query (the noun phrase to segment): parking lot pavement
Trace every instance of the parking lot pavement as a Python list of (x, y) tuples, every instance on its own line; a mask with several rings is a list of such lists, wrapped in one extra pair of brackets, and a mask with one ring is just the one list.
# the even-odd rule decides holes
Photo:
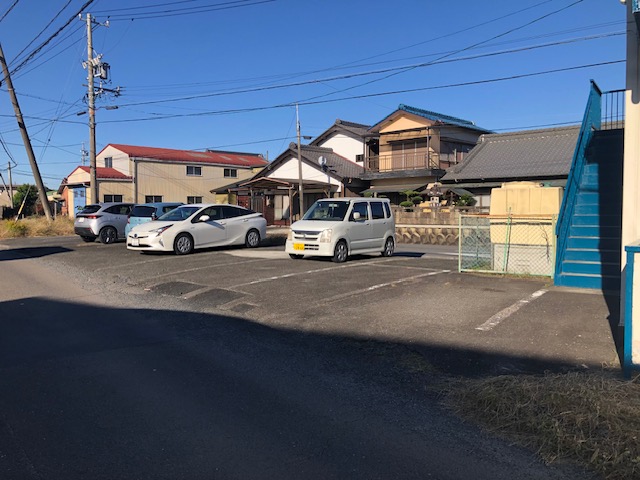
[(291, 260), (278, 244), (256, 249), (230, 248), (201, 251), (189, 256), (145, 255), (127, 250), (124, 245), (85, 244), (74, 236), (55, 239), (22, 239), (1, 242), (6, 250), (0, 252), (39, 257), (63, 278), (75, 279), (88, 287), (111, 291), (114, 298), (134, 302), (136, 298), (152, 299), (159, 305), (191, 311), (220, 312), (279, 328), (374, 341), (400, 342), (419, 352), (440, 370), (456, 374), (485, 374), (579, 367), (597, 368), (603, 364), (616, 365), (618, 361), (615, 338), (617, 334), (617, 299), (608, 298), (599, 293), (554, 288), (549, 279), (500, 277), (458, 273), (455, 249), (416, 245), (400, 245), (394, 257), (360, 256), (340, 265), (324, 259)]

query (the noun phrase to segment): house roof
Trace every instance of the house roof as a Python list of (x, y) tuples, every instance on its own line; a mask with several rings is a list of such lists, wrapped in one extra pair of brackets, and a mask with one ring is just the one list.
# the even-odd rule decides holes
[[(128, 180), (132, 180), (132, 177), (124, 174), (121, 172), (113, 168), (96, 167), (96, 178), (101, 179), (109, 179)], [(78, 169), (83, 171), (90, 174), (90, 166), (79, 166)]]
[(461, 127), (484, 133), (491, 133), (491, 131), (477, 126), (471, 121), (427, 110), (409, 106), (404, 104), (400, 104), (397, 110), (388, 115), (370, 128), (370, 131), (376, 131), (376, 127), (378, 127), (385, 121), (401, 112), (405, 112), (422, 117), (443, 125), (449, 125)]
[(106, 148), (110, 146), (121, 151), (131, 157), (136, 157), (157, 160), (191, 163), (204, 163), (220, 165), (229, 165), (241, 167), (259, 167), (264, 166), (268, 163), (261, 155), (249, 153), (232, 152), (222, 151), (201, 151), (184, 150), (115, 144), (109, 144)]
[(309, 143), (312, 145), (318, 145), (329, 138), (332, 135), (336, 133), (340, 133), (358, 140), (363, 140), (363, 138), (368, 132), (371, 126), (338, 119), (336, 119), (335, 123)]
[(442, 179), (442, 183), (515, 179), (537, 179), (568, 176), (579, 132), (580, 126), (568, 127), (523, 131), (500, 134), (483, 135), (478, 143), (460, 164), (450, 168)]

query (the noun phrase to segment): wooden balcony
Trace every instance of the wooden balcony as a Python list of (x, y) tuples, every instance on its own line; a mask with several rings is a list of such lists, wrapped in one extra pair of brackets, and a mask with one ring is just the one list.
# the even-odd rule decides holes
[(408, 153), (373, 156), (365, 159), (365, 170), (371, 172), (386, 172), (429, 169), (438, 170), (444, 170), (462, 161), (464, 153), (458, 152), (451, 154), (444, 154), (432, 152), (429, 154), (412, 154)]

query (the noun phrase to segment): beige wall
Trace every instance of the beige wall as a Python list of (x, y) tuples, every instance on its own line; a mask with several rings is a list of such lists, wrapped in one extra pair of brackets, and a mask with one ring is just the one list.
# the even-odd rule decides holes
[(131, 168), (128, 155), (117, 149), (111, 146), (107, 146), (100, 154), (96, 156), (96, 165), (99, 167), (105, 167), (105, 157), (112, 157), (112, 168), (113, 168), (128, 176), (132, 176), (133, 172), (129, 170)]
[[(0, 190), (0, 206), (4, 206), (9, 207), (11, 206), (11, 201), (10, 197), (9, 192), (4, 190)], [(14, 191), (14, 196), (15, 194), (15, 189)]]
[[(137, 180), (138, 187), (137, 202), (142, 203), (147, 195), (161, 195), (164, 201), (178, 201), (187, 203), (187, 196), (200, 196), (204, 202), (216, 203), (216, 195), (210, 192), (210, 190), (239, 181), (246, 180), (252, 177), (253, 173), (251, 169), (244, 169), (233, 166), (224, 167), (193, 163), (193, 164), (144, 161), (138, 159), (137, 166), (134, 170)], [(201, 167), (202, 176), (186, 176), (187, 165)], [(238, 176), (234, 178), (224, 177), (224, 168), (235, 168)]]

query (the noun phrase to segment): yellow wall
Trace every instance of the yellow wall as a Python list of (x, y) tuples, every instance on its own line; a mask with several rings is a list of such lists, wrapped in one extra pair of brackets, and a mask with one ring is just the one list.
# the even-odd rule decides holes
[(525, 245), (549, 245), (554, 243), (555, 232), (552, 224), (538, 224), (535, 219), (549, 219), (558, 215), (562, 201), (563, 191), (562, 187), (543, 187), (535, 182), (514, 182), (505, 184), (501, 187), (492, 189), (490, 209), (491, 221), (491, 242), (496, 243), (505, 243)]
[[(187, 176), (186, 172), (188, 163), (175, 163), (143, 161), (137, 161), (138, 204), (144, 201), (146, 195), (161, 195), (164, 201), (178, 201), (187, 203), (187, 196), (200, 196), (204, 202), (216, 203), (216, 195), (210, 192), (210, 190), (236, 182), (249, 179), (253, 174), (252, 169), (243, 169), (232, 166), (227, 167), (206, 165), (194, 163), (189, 165), (201, 167), (202, 176)], [(224, 177), (224, 168), (235, 168), (237, 172), (237, 178)]]

